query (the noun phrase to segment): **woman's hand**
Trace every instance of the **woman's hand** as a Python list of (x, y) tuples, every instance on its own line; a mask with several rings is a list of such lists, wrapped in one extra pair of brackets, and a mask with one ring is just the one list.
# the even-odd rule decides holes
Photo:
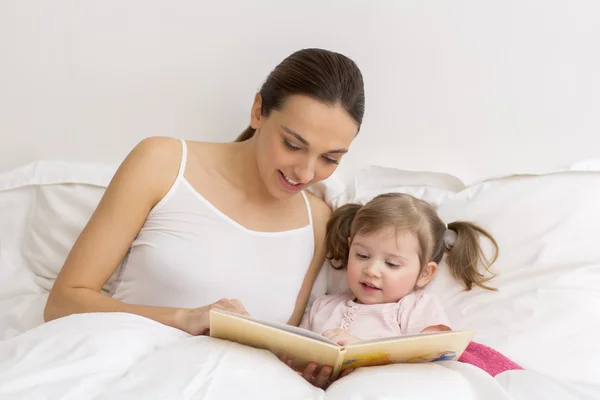
[(341, 328), (337, 328), (323, 332), (323, 336), (335, 342), (340, 346), (344, 346), (361, 341), (362, 340), (351, 335), (345, 330)]
[[(306, 365), (303, 371), (294, 366), (293, 359), (283, 355), (278, 358), (283, 362), (293, 369), (307, 381), (314, 386), (325, 390), (333, 382), (331, 375), (334, 369), (330, 366), (322, 366), (320, 369), (317, 363), (312, 362)], [(347, 369), (342, 372), (338, 378), (339, 379), (347, 375), (353, 371), (353, 369)]]
[(213, 309), (225, 310), (231, 312), (243, 315), (249, 316), (248, 312), (245, 309), (240, 301), (236, 299), (222, 299), (210, 305), (192, 309), (181, 309), (178, 318), (178, 322), (177, 324), (180, 329), (192, 335), (204, 335), (208, 334), (210, 326), (210, 310)]

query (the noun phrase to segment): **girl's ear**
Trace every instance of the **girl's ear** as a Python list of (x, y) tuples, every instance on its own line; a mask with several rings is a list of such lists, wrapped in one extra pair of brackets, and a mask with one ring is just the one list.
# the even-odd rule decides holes
[(416, 285), (417, 287), (422, 288), (426, 286), (433, 278), (437, 270), (438, 264), (434, 262), (430, 262), (424, 266), (417, 280)]

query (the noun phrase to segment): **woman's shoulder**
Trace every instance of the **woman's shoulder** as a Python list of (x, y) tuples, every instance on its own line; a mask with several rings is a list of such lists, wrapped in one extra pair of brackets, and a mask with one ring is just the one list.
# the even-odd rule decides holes
[(325, 249), (325, 241), (327, 230), (327, 223), (332, 213), (331, 209), (323, 200), (307, 191), (305, 191), (311, 209), (312, 221), (315, 244), (315, 248), (318, 255)]
[(172, 137), (164, 137), (155, 136), (148, 137), (138, 142), (131, 152), (128, 158), (132, 160), (136, 164), (140, 164), (158, 169), (162, 169), (172, 167), (178, 167), (181, 161), (182, 149), (182, 145), (180, 140)]
[(180, 141), (174, 138), (166, 137), (148, 137), (137, 143), (120, 165), (111, 183), (112, 187), (122, 182), (128, 187), (143, 191), (152, 196), (157, 195), (162, 195), (172, 184), (178, 174), (182, 153), (182, 146)]
[(332, 211), (330, 207), (326, 204), (326, 202), (317, 196), (307, 191), (305, 191), (306, 194), (311, 207), (311, 210), (314, 220), (324, 221), (327, 222), (331, 215)]
[(327, 222), (328, 222), (332, 214), (332, 210), (325, 202), (325, 201), (309, 192), (305, 191), (308, 201), (310, 205), (315, 234), (316, 235), (324, 238), (326, 231)]
[(192, 164), (194, 169), (207, 167), (208, 168), (218, 160), (218, 156), (227, 147), (227, 143), (206, 142), (186, 140), (170, 137), (162, 136), (155, 136), (146, 138), (139, 142), (134, 151), (139, 153), (140, 157), (157, 168), (168, 170), (170, 174), (179, 172), (182, 163)]

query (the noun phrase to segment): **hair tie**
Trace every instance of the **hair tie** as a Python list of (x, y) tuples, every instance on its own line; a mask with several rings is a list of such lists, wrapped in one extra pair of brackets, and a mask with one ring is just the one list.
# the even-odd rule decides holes
[(448, 229), (446, 225), (446, 229), (444, 233), (443, 239), (445, 247), (448, 249), (452, 248), (456, 242), (457, 234), (454, 230)]

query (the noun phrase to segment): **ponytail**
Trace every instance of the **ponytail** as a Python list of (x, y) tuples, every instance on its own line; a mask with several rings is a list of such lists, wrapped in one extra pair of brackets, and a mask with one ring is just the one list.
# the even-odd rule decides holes
[[(498, 245), (495, 239), (484, 229), (472, 223), (463, 221), (450, 223), (447, 228), (456, 233), (456, 242), (452, 245), (447, 246), (448, 255), (446, 260), (452, 274), (457, 280), (462, 281), (467, 291), (472, 289), (473, 285), (490, 290), (498, 290), (495, 288), (490, 287), (484, 284), (495, 276), (489, 268), (496, 260), (498, 256)], [(495, 253), (491, 261), (487, 259), (479, 242), (479, 235), (482, 235), (489, 239), (495, 249)], [(492, 276), (486, 277), (478, 271), (478, 267), (480, 262)]]
[(250, 126), (249, 126), (236, 138), (235, 142), (242, 142), (252, 138), (256, 130)]
[(350, 245), (349, 240), (351, 233), (351, 229), (353, 221), (358, 211), (362, 206), (358, 204), (346, 204), (335, 211), (327, 223), (326, 241), (327, 259), (331, 261), (335, 260), (337, 265), (331, 264), (334, 269), (346, 269), (348, 261)]

